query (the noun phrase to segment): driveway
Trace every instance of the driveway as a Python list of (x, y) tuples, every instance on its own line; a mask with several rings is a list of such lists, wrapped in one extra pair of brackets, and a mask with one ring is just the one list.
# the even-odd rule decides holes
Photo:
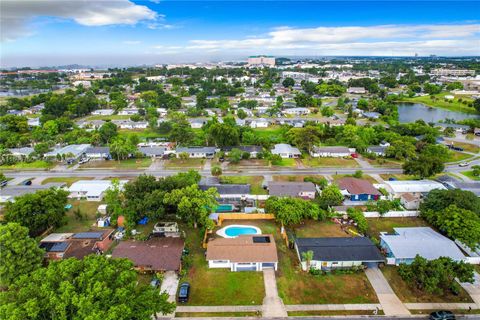
[(410, 313), (393, 291), (383, 274), (378, 268), (369, 268), (364, 271), (371, 284), (376, 293), (385, 315), (390, 316), (401, 316), (410, 315)]
[(287, 317), (287, 312), (284, 305), (282, 299), (278, 296), (277, 283), (276, 285), (275, 272), (273, 269), (264, 269), (263, 271), (265, 290), (266, 295), (263, 301), (262, 312), (263, 317)]
[(166, 292), (169, 296), (168, 302), (175, 302), (176, 294), (179, 282), (179, 281), (178, 277), (176, 273), (172, 271), (168, 271), (164, 273), (164, 278), (162, 282), (160, 292)]

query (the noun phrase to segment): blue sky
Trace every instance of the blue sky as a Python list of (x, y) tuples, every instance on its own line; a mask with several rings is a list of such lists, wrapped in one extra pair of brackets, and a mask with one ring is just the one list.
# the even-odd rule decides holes
[(102, 0), (98, 1), (28, 0), (3, 0), (1, 4), (1, 66), (23, 65), (38, 66), (74, 63), (100, 65), (130, 65), (179, 62), (212, 61), (226, 59), (243, 59), (250, 54), (297, 55), (361, 55), (412, 56), (416, 53), (423, 55), (480, 55), (480, 3), (473, 1), (464, 2), (432, 1), (377, 1), (373, 2), (357, 1), (346, 2), (300, 1), (167, 1)]

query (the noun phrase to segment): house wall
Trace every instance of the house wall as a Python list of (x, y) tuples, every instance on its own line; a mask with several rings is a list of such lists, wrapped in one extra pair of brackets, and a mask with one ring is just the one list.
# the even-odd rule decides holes
[(350, 198), (351, 201), (363, 201), (374, 200), (378, 200), (379, 198), (379, 196), (377, 195), (361, 194), (357, 194), (359, 195), (351, 195)]
[(263, 271), (264, 264), (268, 264), (268, 266), (272, 265), (275, 271), (278, 267), (278, 262), (259, 262), (237, 263), (233, 263), (227, 260), (208, 260), (209, 268), (229, 268), (232, 272), (243, 271)]
[(315, 192), (307, 192), (303, 191), (305, 192), (300, 192), (299, 196), (303, 198), (314, 199), (315, 197)]

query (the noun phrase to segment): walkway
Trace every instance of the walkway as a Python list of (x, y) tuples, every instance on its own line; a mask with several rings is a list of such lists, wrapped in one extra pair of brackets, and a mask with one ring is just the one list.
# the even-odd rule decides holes
[(356, 311), (363, 310), (369, 310), (373, 311), (377, 309), (382, 309), (381, 304), (303, 304), (299, 305), (285, 305), (286, 310), (290, 312), (295, 311), (325, 311), (323, 310), (332, 311), (336, 311), (341, 310), (339, 311), (352, 310)]
[(477, 308), (480, 308), (480, 275), (476, 272), (474, 272), (474, 283), (460, 283), (461, 285), (467, 292), (471, 297), (473, 301), (477, 304)]
[(277, 286), (275, 276), (275, 271), (272, 269), (264, 269), (263, 272), (265, 288), (266, 295), (263, 301), (262, 312), (263, 317), (288, 317), (287, 312), (285, 306), (280, 298), (278, 294)]
[(378, 299), (386, 316), (395, 315), (410, 315), (410, 313), (393, 291), (383, 274), (378, 268), (369, 268), (365, 270), (365, 273), (377, 295)]
[(369, 168), (373, 168), (373, 166), (366, 160), (360, 157), (356, 158), (353, 159), (359, 164), (362, 169)]
[(211, 313), (218, 312), (256, 312), (262, 310), (262, 306), (182, 306), (178, 305), (176, 308), (176, 312), (196, 313), (197, 312), (208, 313), (213, 312)]

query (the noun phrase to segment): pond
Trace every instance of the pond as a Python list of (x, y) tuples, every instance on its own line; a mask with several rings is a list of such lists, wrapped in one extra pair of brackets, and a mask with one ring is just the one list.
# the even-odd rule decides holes
[(400, 103), (396, 106), (398, 106), (399, 117), (399, 121), (402, 123), (414, 122), (421, 119), (428, 123), (429, 122), (437, 123), (442, 121), (446, 119), (461, 120), (473, 118), (480, 119), (480, 115), (474, 114), (470, 114), (438, 108), (431, 108), (423, 104), (419, 103)]

